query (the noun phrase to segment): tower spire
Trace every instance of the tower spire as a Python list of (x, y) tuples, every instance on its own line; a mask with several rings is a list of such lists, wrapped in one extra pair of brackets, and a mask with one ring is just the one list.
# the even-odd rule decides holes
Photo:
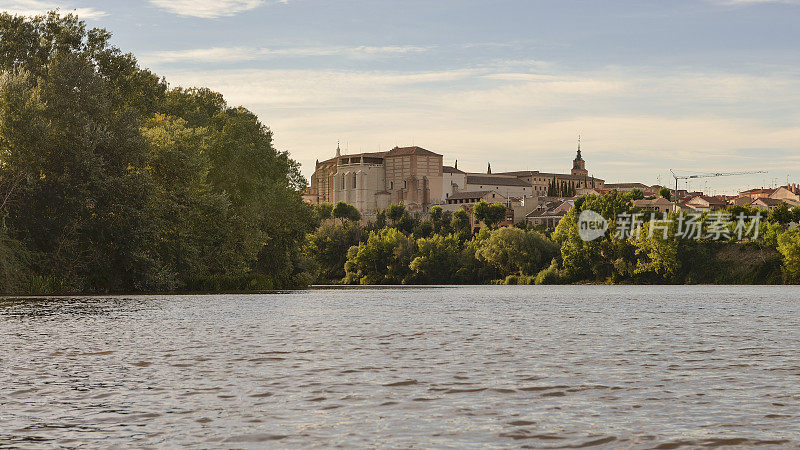
[(577, 159), (580, 160), (582, 159), (581, 150), (581, 136), (579, 133), (578, 137), (577, 154)]
[(337, 145), (336, 154), (337, 157), (341, 156), (340, 141), (337, 141)]
[(487, 174), (491, 174), (492, 173), (491, 168), (491, 164), (490, 162), (488, 163)]

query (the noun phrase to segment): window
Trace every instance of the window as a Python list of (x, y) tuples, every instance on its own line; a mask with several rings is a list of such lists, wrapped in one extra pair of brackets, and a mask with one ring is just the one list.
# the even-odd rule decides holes
[(394, 185), (393, 181), (390, 181), (390, 190), (393, 190), (394, 189)]
[(341, 188), (342, 190), (346, 189), (346, 185), (345, 176), (344, 173), (341, 177)]
[(353, 176), (353, 189), (357, 188), (357, 176), (355, 173)]
[(405, 179), (403, 182), (403, 189), (407, 189), (407, 182)]

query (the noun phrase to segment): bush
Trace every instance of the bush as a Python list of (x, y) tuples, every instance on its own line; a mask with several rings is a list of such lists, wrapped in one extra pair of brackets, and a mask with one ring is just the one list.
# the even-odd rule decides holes
[(514, 274), (527, 275), (534, 275), (550, 260), (558, 253), (558, 249), (552, 242), (535, 232), (526, 232), (514, 227), (507, 227), (492, 231), (490, 236), (481, 243), (476, 252), (476, 257), (497, 269), (502, 276), (506, 276)]
[(350, 248), (347, 254), (347, 260), (345, 264), (345, 282), (349, 284), (404, 284), (411, 272), (409, 265), (411, 261), (413, 242), (402, 233), (395, 229), (390, 228), (371, 232), (366, 242)]
[(553, 259), (550, 266), (538, 273), (535, 278), (534, 283), (537, 285), (551, 285), (564, 284), (565, 280), (559, 268), (557, 259)]

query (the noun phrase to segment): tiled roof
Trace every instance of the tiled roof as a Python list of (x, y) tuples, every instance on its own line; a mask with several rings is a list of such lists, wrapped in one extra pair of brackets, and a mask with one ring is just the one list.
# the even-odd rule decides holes
[(523, 171), (500, 172), (495, 175), (519, 177), (546, 177), (552, 179), (554, 176), (561, 179), (567, 179), (579, 181), (587, 180), (588, 181), (604, 182), (604, 180), (595, 177), (580, 175), (549, 173), (548, 173), (527, 170)]
[(478, 199), (483, 197), (487, 194), (491, 193), (493, 191), (465, 191), (463, 192), (457, 192), (449, 196), (446, 200), (474, 199)]
[(727, 205), (726, 201), (716, 197), (711, 197), (703, 195), (699, 195), (691, 199), (686, 203), (688, 203), (692, 202), (692, 200), (699, 198), (705, 201), (711, 205)]
[(405, 156), (413, 155), (434, 156), (443, 156), (438, 154), (417, 146), (411, 147), (396, 147), (391, 150), (385, 154), (386, 157)]
[(454, 173), (465, 174), (465, 172), (461, 171), (461, 170), (451, 166), (443, 166), (443, 173)]
[(758, 198), (760, 199), (756, 199), (753, 203), (760, 202), (767, 206), (779, 206), (783, 201), (777, 199), (767, 198)]
[(757, 188), (741, 192), (741, 194), (766, 194), (770, 195), (776, 191), (776, 189), (766, 188), (768, 189), (761, 188)]
[(477, 185), (511, 186), (530, 187), (533, 185), (525, 181), (515, 177), (488, 175), (473, 175), (468, 174), (466, 184)]

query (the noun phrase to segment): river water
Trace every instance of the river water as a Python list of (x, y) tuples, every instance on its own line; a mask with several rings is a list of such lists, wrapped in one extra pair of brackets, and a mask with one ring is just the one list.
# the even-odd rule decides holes
[(682, 446), (800, 446), (800, 291), (795, 287), (491, 287), (333, 289), (254, 295), (95, 297), (0, 300), (0, 447), (100, 446), (287, 447), (467, 447), (482, 446), (675, 448)]

